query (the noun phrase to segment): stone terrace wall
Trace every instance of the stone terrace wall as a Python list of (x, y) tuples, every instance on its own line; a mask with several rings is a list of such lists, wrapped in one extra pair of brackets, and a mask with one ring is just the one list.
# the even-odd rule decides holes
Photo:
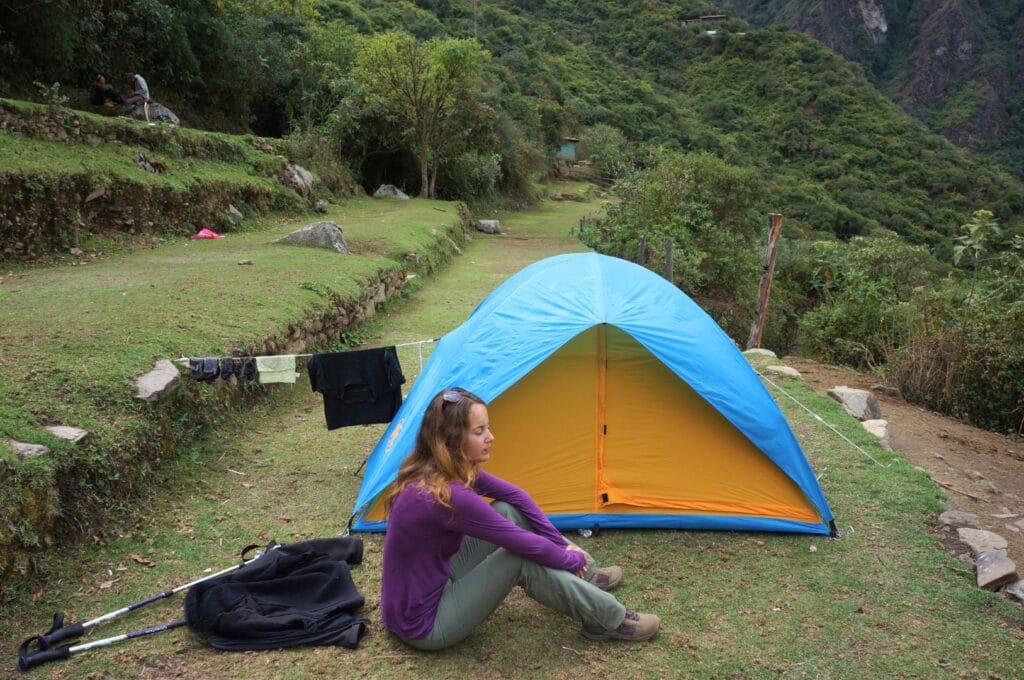
[[(185, 377), (185, 367), (176, 393), (151, 406), (145, 422), (135, 433), (131, 445), (105, 451), (87, 437), (59, 456), (49, 454), (8, 467), (0, 458), (0, 560), (0, 584), (31, 576), (36, 570), (36, 557), (53, 547), (95, 532), (106, 522), (113, 502), (145, 496), (156, 468), (175, 457), (180, 447), (193, 441), (206, 428), (240, 413), (273, 394), (273, 388), (256, 388), (218, 381), (212, 388)], [(382, 305), (400, 294), (409, 279), (409, 270), (428, 275), (452, 258), (459, 248), (453, 239), (463, 237), (463, 226), (455, 222), (444, 231), (438, 230), (430, 251), (406, 258), (406, 264), (380, 269), (357, 295), (350, 298), (332, 300), (326, 309), (311, 318), (297, 320), (256, 345), (225, 348), (224, 355), (299, 354), (325, 349), (376, 314)]]

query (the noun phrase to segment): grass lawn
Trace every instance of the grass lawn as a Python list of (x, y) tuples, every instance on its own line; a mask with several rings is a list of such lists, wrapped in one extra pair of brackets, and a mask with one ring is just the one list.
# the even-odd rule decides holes
[[(407, 648), (383, 632), (376, 607), (379, 590), (381, 535), (365, 535), (365, 560), (353, 571), (372, 629), (358, 650), (315, 648), (235, 654), (216, 652), (183, 629), (95, 651), (33, 671), (36, 677), (262, 678), (351, 677), (722, 677), (757, 678), (1022, 677), (1024, 610), (974, 587), (973, 571), (944, 553), (932, 528), (943, 497), (925, 475), (901, 461), (885, 468), (871, 462), (786, 399), (778, 397), (825, 490), (844, 537), (840, 539), (772, 534), (677, 531), (607, 531), (579, 542), (602, 562), (622, 564), (627, 576), (617, 595), (627, 606), (660, 614), (664, 623), (658, 638), (646, 644), (592, 643), (580, 637), (577, 625), (515, 593), (465, 643), (430, 655)], [(354, 474), (385, 426), (325, 430), (320, 400), (302, 381), (294, 387), (278, 386), (269, 399), (199, 439), (177, 461), (162, 468), (154, 493), (115, 529), (82, 545), (53, 550), (51, 579), (21, 591), (0, 622), (0, 655), (13, 671), (17, 646), (25, 636), (47, 629), (53, 610), (65, 610), (79, 622), (201, 576), (204, 569), (231, 565), (242, 546), (274, 539), (284, 542), (337, 534), (347, 522), (360, 481)], [(487, 293), (516, 270), (544, 256), (580, 249), (568, 229), (597, 205), (567, 202), (502, 217), (506, 236), (477, 236), (452, 263), (407, 298), (393, 304), (360, 332), (367, 347), (436, 337), (458, 325)], [(235, 271), (249, 237), (254, 249), (286, 226), (208, 244), (182, 244), (156, 253), (199, 263), (214, 259), (228, 277), (254, 275)], [(782, 386), (884, 463), (894, 459), (835, 404), (792, 379)], [(235, 279), (217, 301), (236, 300), (242, 285), (250, 305), (290, 306), (317, 303), (307, 289), (277, 283), (272, 275), (256, 285)], [(177, 597), (97, 628), (88, 640), (182, 616)], [(224, 319), (212, 312), (195, 320), (211, 350), (228, 339), (256, 331), (242, 315), (230, 316), (237, 328), (220, 329)], [(130, 278), (139, 254), (81, 280)], [(419, 368), (417, 349), (403, 347), (400, 356), (410, 380)], [(208, 307), (182, 292), (176, 317)], [(335, 286), (332, 277), (311, 267), (304, 275)], [(183, 333), (161, 350), (172, 353), (191, 334)], [(171, 267), (150, 265), (152, 277), (170, 276)], [(219, 258), (209, 254), (229, 245), (239, 250)], [(113, 290), (132, 295), (141, 284)], [(32, 275), (60, 277), (58, 269)], [(293, 296), (287, 305), (276, 300), (277, 295)]]

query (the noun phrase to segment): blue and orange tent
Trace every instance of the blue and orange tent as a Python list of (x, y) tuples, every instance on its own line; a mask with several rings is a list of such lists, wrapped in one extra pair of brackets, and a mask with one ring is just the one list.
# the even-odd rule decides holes
[(733, 341), (683, 292), (648, 269), (620, 259), (592, 253), (558, 255), (530, 265), (504, 282), (481, 302), (465, 322), (440, 340), (401, 408), (370, 455), (349, 525), (356, 531), (381, 531), (386, 528), (381, 499), (413, 445), (426, 405), (439, 390), (461, 386), (486, 400), (495, 440), (487, 470), (524, 488), (559, 528), (663, 528), (834, 533), (833, 516), (813, 472), (785, 418)]

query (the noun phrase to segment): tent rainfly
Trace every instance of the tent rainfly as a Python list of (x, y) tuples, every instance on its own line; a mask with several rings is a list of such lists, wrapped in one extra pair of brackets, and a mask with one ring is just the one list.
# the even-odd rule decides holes
[(439, 390), (455, 386), (466, 388), (486, 400), (495, 440), (487, 470), (524, 488), (559, 529), (602, 528), (663, 528), (835, 534), (835, 526), (827, 501), (787, 421), (735, 344), (690, 297), (656, 274), (628, 261), (592, 253), (559, 255), (532, 264), (508, 279), (479, 304), (466, 322), (440, 340), (402, 406), (370, 455), (349, 525), (355, 531), (384, 531), (386, 526), (381, 499), (413, 445), (426, 405)]

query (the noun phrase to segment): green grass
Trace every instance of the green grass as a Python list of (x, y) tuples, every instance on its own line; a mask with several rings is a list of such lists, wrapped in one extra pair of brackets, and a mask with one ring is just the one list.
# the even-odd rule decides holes
[[(87, 653), (33, 672), (38, 677), (306, 678), (311, 677), (724, 677), (757, 678), (1021, 677), (1022, 609), (974, 587), (972, 572), (944, 552), (933, 529), (942, 496), (926, 476), (879, 447), (838, 405), (796, 380), (780, 381), (780, 385), (881, 461), (900, 460), (888, 468), (875, 465), (781, 395), (776, 395), (817, 472), (844, 535), (842, 539), (752, 533), (676, 531), (607, 531), (580, 542), (602, 562), (622, 564), (627, 576), (617, 595), (628, 606), (658, 613), (665, 623), (659, 637), (647, 644), (592, 643), (581, 638), (575, 624), (515, 593), (464, 643), (438, 654), (418, 653), (383, 632), (376, 607), (379, 590), (381, 536), (365, 535), (365, 562), (352, 573), (365, 598), (372, 631), (356, 651), (322, 648), (235, 654), (217, 653), (183, 629)], [(13, 664), (17, 644), (27, 635), (46, 629), (55, 609), (84, 620), (201, 576), (204, 568), (231, 565), (242, 545), (274, 539), (284, 542), (337, 534), (347, 521), (360, 481), (354, 474), (385, 426), (325, 430), (320, 399), (301, 384), (275, 389), (272, 398), (199, 438), (176, 462), (161, 469), (156, 489), (128, 520), (79, 546), (63, 547), (50, 556), (49, 580), (23, 588), (0, 622), (0, 656)], [(582, 248), (568, 236), (570, 225), (596, 205), (566, 202), (502, 218), (507, 236), (476, 236), (453, 263), (368, 324), (359, 334), (368, 346), (436, 337), (462, 322), (478, 301), (509, 275), (540, 257)], [(88, 640), (180, 617), (180, 600), (157, 604), (96, 629)], [(410, 381), (419, 368), (416, 349), (402, 347), (400, 356)], [(262, 290), (250, 294), (261, 303), (272, 304)], [(134, 561), (133, 554), (156, 562), (152, 568)], [(181, 309), (196, 308), (195, 299), (184, 299)]]
[(122, 416), (138, 413), (148, 407), (133, 399), (129, 381), (135, 375), (150, 370), (155, 359), (226, 354), (234, 345), (255, 344), (328, 305), (324, 295), (341, 298), (355, 296), (378, 270), (399, 268), (398, 253), (427, 250), (436, 238), (430, 230), (445, 231), (457, 221), (454, 204), (420, 201), (386, 203), (369, 199), (354, 200), (322, 217), (340, 223), (355, 253), (341, 257), (332, 251), (271, 243), (312, 219), (267, 220), (215, 241), (175, 239), (160, 246), (70, 266), (25, 270), (6, 278), (0, 289), (0, 325), (6, 350), (0, 368), (0, 391), (18, 406), (13, 418), (0, 416), (0, 433), (12, 435), (46, 422), (79, 424), (88, 429), (102, 427), (112, 410)]

